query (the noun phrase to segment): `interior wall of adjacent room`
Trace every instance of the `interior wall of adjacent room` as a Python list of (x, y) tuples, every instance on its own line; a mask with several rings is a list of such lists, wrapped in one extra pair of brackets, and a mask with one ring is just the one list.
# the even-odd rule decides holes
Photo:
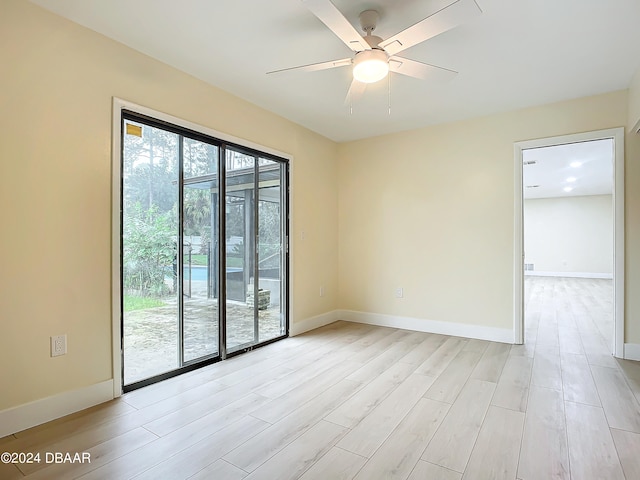
[[(0, 312), (3, 346), (0, 350), (0, 410), (101, 383), (112, 378), (112, 347), (111, 312), (111, 150), (112, 128), (112, 100), (114, 96), (293, 156), (291, 185), (292, 233), (306, 228), (305, 242), (292, 242), (291, 272), (292, 322), (297, 322), (337, 309), (337, 144), (323, 137), (105, 37), (22, 0), (0, 1), (0, 62), (4, 68), (0, 80), (0, 206), (4, 236), (0, 235)], [(62, 357), (50, 358), (49, 336), (67, 333), (68, 353)], [(318, 296), (318, 285), (325, 286), (325, 296)]]
[(612, 195), (596, 195), (592, 196), (574, 196), (524, 200), (523, 205), (525, 263), (534, 265), (534, 272), (544, 272), (598, 274), (613, 275), (613, 214)]

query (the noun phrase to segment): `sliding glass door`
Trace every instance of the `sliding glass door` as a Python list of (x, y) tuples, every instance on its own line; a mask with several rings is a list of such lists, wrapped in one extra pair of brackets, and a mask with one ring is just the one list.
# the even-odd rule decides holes
[(176, 206), (178, 195), (179, 163), (179, 135), (133, 121), (128, 121), (123, 139), (122, 172), (122, 296), (124, 371), (124, 381), (125, 385), (179, 368), (178, 320), (179, 316), (179, 295), (176, 272), (179, 230)]
[(282, 336), (286, 331), (283, 288), (285, 276), (285, 217), (282, 210), (286, 168), (285, 164), (229, 147), (226, 151), (225, 165), (226, 173), (226, 299), (226, 353), (233, 353)]
[(218, 147), (201, 141), (185, 138), (183, 143), (182, 240), (183, 250), (181, 255), (183, 276), (182, 307), (183, 353), (182, 363), (186, 363), (210, 356), (219, 356), (219, 330), (217, 310), (218, 302), (218, 282), (216, 282), (219, 265), (215, 250), (215, 245), (219, 238), (218, 213)]
[(286, 171), (283, 164), (260, 157), (258, 169), (259, 174), (258, 189), (257, 218), (257, 268), (254, 274), (258, 277), (257, 289), (254, 293), (259, 299), (256, 311), (256, 316), (258, 323), (258, 341), (267, 341), (285, 334), (286, 330), (286, 314), (284, 301), (285, 295), (286, 223), (284, 214), (286, 186)]
[(121, 259), (123, 387), (127, 391), (283, 337), (287, 334), (286, 284), (287, 260), (287, 165), (286, 161), (139, 115), (125, 112), (122, 123), (122, 255)]

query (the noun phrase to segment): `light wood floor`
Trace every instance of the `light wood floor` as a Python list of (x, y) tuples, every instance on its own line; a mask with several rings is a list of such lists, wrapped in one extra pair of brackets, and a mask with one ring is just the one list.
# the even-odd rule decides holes
[(640, 479), (640, 364), (612, 359), (602, 332), (610, 320), (611, 282), (603, 280), (527, 278), (526, 345), (516, 346), (340, 322), (129, 394), (101, 406), (1, 439), (0, 451), (33, 452), (90, 452), (92, 463), (55, 465), (0, 465), (0, 478), (103, 479), (320, 479), (555, 479)]

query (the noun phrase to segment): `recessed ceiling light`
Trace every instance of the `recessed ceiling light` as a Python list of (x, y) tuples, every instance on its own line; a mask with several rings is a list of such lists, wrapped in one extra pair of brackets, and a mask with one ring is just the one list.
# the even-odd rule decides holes
[(566, 181), (571, 183), (576, 181), (576, 178), (574, 177), (570, 177), (566, 179)]
[(573, 190), (573, 187), (565, 187), (562, 189), (566, 192), (569, 192)]
[(574, 168), (577, 168), (582, 166), (582, 162), (576, 161), (570, 163), (570, 166)]

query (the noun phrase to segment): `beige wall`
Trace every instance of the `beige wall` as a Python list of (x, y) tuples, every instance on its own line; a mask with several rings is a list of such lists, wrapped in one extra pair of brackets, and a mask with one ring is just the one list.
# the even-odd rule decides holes
[[(340, 305), (344, 309), (511, 329), (513, 324), (514, 142), (623, 126), (627, 123), (627, 91), (621, 91), (592, 97), (563, 102), (343, 144), (339, 147), (340, 165), (339, 243), (340, 247)], [(638, 156), (640, 150), (638, 141), (626, 139), (627, 182), (627, 223), (634, 225), (627, 229), (627, 342), (640, 343), (640, 305), (633, 294), (640, 286), (640, 266), (638, 248), (640, 232), (637, 226), (640, 215)], [(404, 287), (404, 299), (394, 298), (394, 288)]]
[[(625, 139), (625, 269), (626, 293), (625, 302), (626, 332), (625, 339), (626, 343), (640, 344), (640, 284), (640, 134), (632, 133), (627, 133)], [(638, 88), (640, 94), (640, 84)]]
[(595, 195), (593, 196), (574, 196), (525, 200), (523, 205), (525, 262), (534, 264), (534, 272), (540, 272), (613, 274), (613, 210), (612, 195)]
[[(305, 129), (88, 30), (21, 0), (0, 1), (0, 106), (0, 203), (3, 233), (0, 237), (0, 310), (3, 346), (0, 351), (0, 410), (112, 378), (111, 339), (111, 98), (115, 96), (293, 155), (292, 180), (293, 213), (292, 232), (307, 228), (305, 243), (294, 242), (292, 256), (293, 322), (337, 309), (337, 181), (336, 144)], [(50, 359), (49, 336), (64, 333), (68, 335), (68, 355)], [(320, 298), (318, 292), (320, 282), (326, 287), (326, 297)]]
[(626, 343), (640, 344), (640, 297), (637, 293), (640, 289), (640, 134), (634, 133), (640, 126), (640, 68), (635, 74), (629, 87), (628, 113), (626, 143), (627, 151), (625, 169), (625, 197), (626, 201), (625, 222), (626, 256), (626, 279), (627, 283), (626, 314), (627, 319), (626, 332)]

